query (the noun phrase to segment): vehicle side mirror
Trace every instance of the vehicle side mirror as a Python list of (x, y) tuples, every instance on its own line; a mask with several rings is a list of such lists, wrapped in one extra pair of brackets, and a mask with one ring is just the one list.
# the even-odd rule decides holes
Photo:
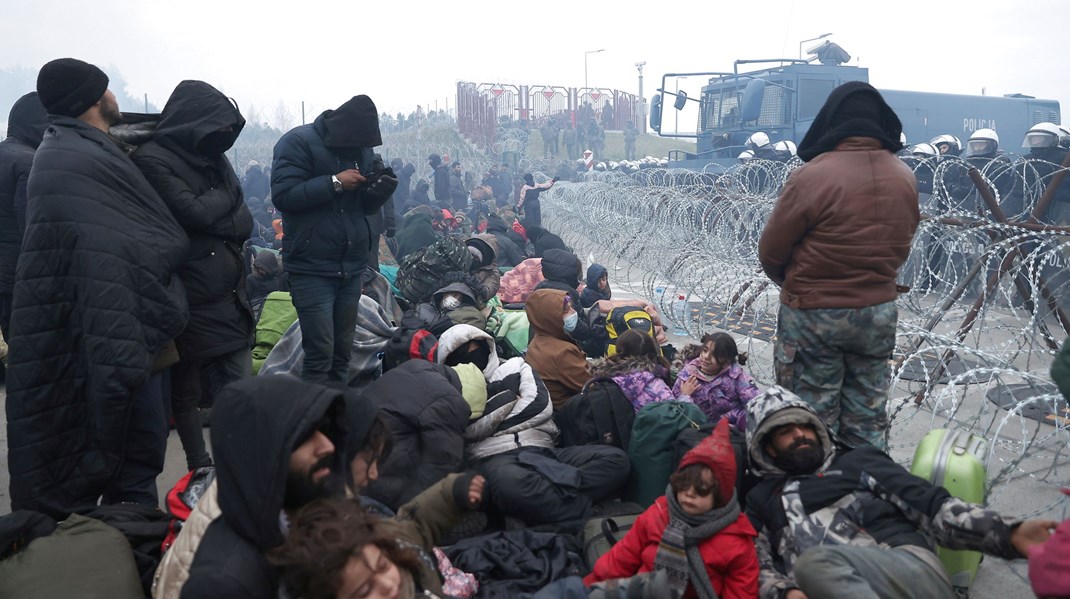
[(674, 108), (677, 110), (681, 110), (685, 107), (688, 97), (686, 91), (679, 91), (674, 103)]
[(649, 121), (651, 129), (659, 133), (661, 129), (662, 111), (662, 95), (657, 93), (651, 100)]

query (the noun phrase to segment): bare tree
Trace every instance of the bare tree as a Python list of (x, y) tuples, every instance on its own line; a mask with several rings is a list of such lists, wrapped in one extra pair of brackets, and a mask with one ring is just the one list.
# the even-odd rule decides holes
[(275, 110), (272, 125), (281, 132), (285, 132), (292, 128), (294, 121), (293, 115), (284, 102), (280, 100)]

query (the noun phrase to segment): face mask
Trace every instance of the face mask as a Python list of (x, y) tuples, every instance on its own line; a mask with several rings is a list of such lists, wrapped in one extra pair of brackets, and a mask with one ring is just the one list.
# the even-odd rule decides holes
[(564, 317), (564, 331), (570, 334), (574, 331), (577, 325), (578, 321), (578, 312), (573, 312), (568, 315)]
[(234, 140), (231, 134), (216, 132), (205, 136), (198, 145), (198, 150), (202, 156), (211, 157), (218, 156), (226, 152), (233, 144)]
[(447, 295), (441, 300), (440, 305), (443, 310), (449, 311), (454, 310), (460, 307), (462, 303), (460, 297), (456, 295), (451, 294)]

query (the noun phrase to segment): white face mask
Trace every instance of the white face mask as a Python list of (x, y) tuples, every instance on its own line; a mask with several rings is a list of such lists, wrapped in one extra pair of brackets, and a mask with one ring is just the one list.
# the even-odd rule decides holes
[(460, 296), (456, 294), (449, 294), (441, 299), (440, 306), (443, 310), (450, 311), (459, 308), (462, 304)]
[(578, 321), (578, 312), (572, 312), (564, 317), (564, 331), (570, 334), (574, 331), (577, 325)]

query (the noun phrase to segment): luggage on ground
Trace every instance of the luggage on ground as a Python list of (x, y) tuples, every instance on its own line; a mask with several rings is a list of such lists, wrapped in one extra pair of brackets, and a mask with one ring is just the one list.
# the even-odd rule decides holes
[(442, 281), (444, 276), (451, 272), (469, 273), (472, 262), (472, 255), (462, 239), (454, 237), (443, 237), (428, 247), (411, 252), (402, 258), (396, 280), (396, 286), (403, 298), (414, 305), (431, 299), (432, 294), (443, 287)]
[(709, 421), (702, 409), (692, 403), (673, 401), (661, 401), (648, 404), (639, 411), (634, 420), (628, 453), (632, 463), (632, 471), (623, 495), (624, 500), (634, 502), (647, 507), (664, 494), (669, 478), (674, 470), (674, 453), (676, 441), (681, 431), (689, 428), (698, 430)]
[(568, 400), (555, 415), (555, 420), (560, 430), (558, 441), (561, 447), (591, 444), (604, 444), (628, 450), (635, 413), (631, 403), (612, 379), (608, 377), (599, 377), (588, 381), (579, 393)]
[[(984, 438), (962, 430), (936, 429), (928, 432), (916, 449), (911, 467), (911, 473), (945, 489), (955, 497), (971, 503), (983, 503), (986, 495), (986, 473), (985, 464), (988, 452), (988, 443)], [(953, 550), (938, 546), (937, 553), (949, 575), (958, 594), (963, 595), (972, 583), (982, 557), (981, 553), (973, 551)]]
[(652, 318), (643, 308), (636, 306), (624, 306), (611, 309), (605, 321), (605, 330), (607, 334), (606, 356), (615, 355), (616, 351), (615, 344), (618, 337), (628, 330), (636, 330), (654, 337), (654, 326)]
[(595, 563), (600, 557), (606, 553), (629, 532), (640, 514), (635, 514), (591, 519), (585, 525), (582, 533), (583, 553), (584, 560), (588, 569), (593, 570)]

